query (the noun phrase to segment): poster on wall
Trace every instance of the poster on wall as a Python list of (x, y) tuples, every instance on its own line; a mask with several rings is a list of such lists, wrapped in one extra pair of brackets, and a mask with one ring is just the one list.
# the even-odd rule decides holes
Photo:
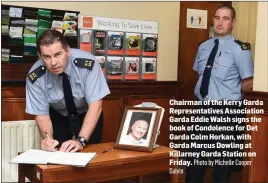
[(186, 27), (189, 28), (206, 29), (207, 29), (207, 10), (190, 9), (187, 9), (187, 22), (186, 20), (187, 24)]
[(140, 55), (141, 45), (141, 34), (137, 33), (126, 33), (126, 55), (138, 56)]
[(125, 80), (139, 80), (139, 58), (137, 57), (125, 57)]
[(106, 49), (106, 32), (104, 31), (94, 31), (94, 55), (105, 55)]
[(107, 56), (106, 72), (106, 76), (108, 80), (122, 80), (123, 78), (123, 68), (124, 62), (123, 57), (109, 56), (108, 58)]
[[(156, 80), (156, 65), (158, 47), (157, 43), (158, 39), (158, 22), (150, 21), (134, 20), (91, 16), (78, 14), (78, 28), (82, 30), (88, 30), (92, 31), (92, 53), (96, 56), (103, 56), (106, 58), (104, 62), (101, 62), (105, 68), (106, 78), (109, 80)], [(102, 57), (96, 57), (100, 60)]]
[(142, 69), (141, 78), (144, 80), (156, 80), (156, 59), (154, 58), (144, 58), (143, 56), (142, 61)]
[(91, 36), (92, 32), (91, 30), (81, 29), (80, 30), (80, 43), (79, 45), (80, 49), (85, 51), (91, 53), (92, 42), (91, 40), (92, 34)]
[(149, 34), (143, 34), (142, 39), (142, 55), (145, 56), (149, 56), (153, 57), (152, 56), (156, 57), (157, 55), (157, 35)]
[(123, 55), (123, 32), (118, 32), (108, 31), (108, 52), (107, 50), (108, 55)]
[(115, 31), (130, 32), (139, 33), (158, 34), (158, 22), (150, 21), (133, 20), (127, 19), (112, 18), (104, 17), (90, 16), (78, 14), (78, 28), (98, 30)]

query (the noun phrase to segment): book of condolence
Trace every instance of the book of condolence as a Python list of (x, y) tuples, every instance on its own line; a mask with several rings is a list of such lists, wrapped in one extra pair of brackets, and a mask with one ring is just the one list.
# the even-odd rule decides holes
[(81, 167), (86, 167), (89, 162), (97, 155), (95, 152), (81, 153), (83, 152), (73, 152), (75, 153), (57, 151), (55, 152), (50, 152), (41, 150), (31, 149), (17, 156), (10, 161), (10, 163), (29, 164), (54, 164), (65, 165)]

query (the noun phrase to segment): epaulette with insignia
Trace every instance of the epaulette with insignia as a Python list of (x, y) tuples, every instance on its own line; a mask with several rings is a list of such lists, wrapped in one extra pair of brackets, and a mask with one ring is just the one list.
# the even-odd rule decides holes
[(250, 50), (250, 43), (244, 43), (237, 39), (235, 39), (235, 42), (240, 45), (241, 49), (244, 50)]
[(40, 66), (38, 67), (27, 75), (28, 79), (33, 83), (40, 77), (45, 74), (46, 70), (45, 66)]
[(209, 39), (205, 40), (200, 42), (198, 46), (199, 46), (206, 41), (212, 38), (211, 36)]
[(73, 61), (74, 63), (77, 67), (86, 68), (92, 70), (95, 61), (91, 59), (83, 58), (77, 58)]

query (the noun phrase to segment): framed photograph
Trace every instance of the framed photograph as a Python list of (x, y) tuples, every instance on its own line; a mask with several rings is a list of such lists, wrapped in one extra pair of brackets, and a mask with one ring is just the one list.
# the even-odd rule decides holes
[(113, 148), (120, 149), (139, 151), (145, 151), (152, 152), (155, 144), (158, 132), (158, 127), (160, 124), (161, 108), (130, 107), (126, 107), (124, 113), (120, 128), (116, 142), (115, 147)]

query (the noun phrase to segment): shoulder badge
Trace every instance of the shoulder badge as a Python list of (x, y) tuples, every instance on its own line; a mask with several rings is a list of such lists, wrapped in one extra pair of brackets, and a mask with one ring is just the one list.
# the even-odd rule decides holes
[(38, 67), (27, 75), (28, 79), (33, 83), (40, 77), (45, 74), (46, 70), (46, 67), (44, 66), (40, 66)]
[(240, 45), (241, 49), (244, 50), (250, 50), (250, 43), (244, 43), (237, 39), (235, 39), (235, 42)]
[(73, 61), (74, 63), (77, 67), (86, 68), (92, 70), (95, 61), (91, 59), (83, 58), (77, 58)]

